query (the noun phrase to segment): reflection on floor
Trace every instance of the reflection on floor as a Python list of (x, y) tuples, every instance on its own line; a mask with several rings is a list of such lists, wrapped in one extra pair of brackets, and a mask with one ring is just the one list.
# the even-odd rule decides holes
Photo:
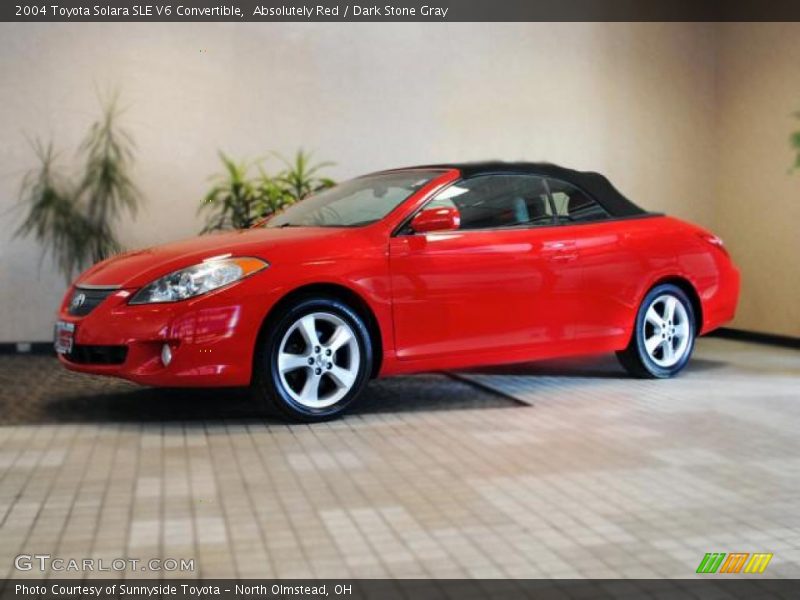
[[(461, 373), (458, 379), (431, 374), (372, 383), (365, 402), (344, 420), (314, 426), (281, 424), (260, 418), (241, 391), (194, 392), (142, 390), (121, 382), (63, 373), (49, 358), (0, 356), (0, 558), (1, 576), (40, 577), (40, 572), (13, 572), (13, 557), (21, 553), (45, 553), (70, 558), (194, 558), (196, 571), (169, 575), (216, 577), (691, 577), (706, 552), (774, 552), (765, 576), (800, 576), (800, 352), (709, 338), (701, 341), (688, 371), (673, 381), (644, 381), (627, 378), (610, 358), (551, 362)], [(158, 577), (155, 573), (134, 571), (125, 577)]]

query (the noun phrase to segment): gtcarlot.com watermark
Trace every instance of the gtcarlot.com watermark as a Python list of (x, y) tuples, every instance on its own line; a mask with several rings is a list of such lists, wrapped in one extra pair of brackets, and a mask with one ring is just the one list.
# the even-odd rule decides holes
[(48, 554), (20, 554), (14, 558), (14, 568), (20, 571), (63, 572), (127, 572), (138, 571), (161, 572), (193, 572), (195, 568), (195, 559), (173, 558), (153, 558), (149, 559), (129, 558), (114, 558), (110, 559), (94, 558), (75, 558), (55, 557)]

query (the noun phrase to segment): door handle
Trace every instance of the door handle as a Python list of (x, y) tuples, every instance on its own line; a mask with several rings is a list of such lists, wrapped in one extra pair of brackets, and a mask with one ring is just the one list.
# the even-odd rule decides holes
[(575, 243), (570, 241), (553, 241), (555, 242), (546, 243), (543, 248), (548, 254), (550, 259), (555, 261), (566, 262), (574, 260), (578, 258), (578, 256)]
[(559, 251), (564, 249), (569, 246), (569, 242), (551, 242), (544, 244), (544, 250), (551, 251)]
[(551, 260), (561, 262), (567, 262), (575, 260), (578, 258), (578, 254), (571, 252), (563, 252), (555, 254), (551, 257)]

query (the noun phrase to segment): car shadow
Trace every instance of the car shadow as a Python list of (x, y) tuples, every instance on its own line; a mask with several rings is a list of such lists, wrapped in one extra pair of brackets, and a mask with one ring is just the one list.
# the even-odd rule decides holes
[[(557, 359), (492, 367), (483, 367), (462, 371), (466, 374), (499, 375), (543, 377), (593, 378), (626, 379), (632, 378), (621, 366), (614, 355), (595, 356)], [(727, 366), (724, 362), (694, 357), (690, 360), (686, 368), (686, 372), (700, 372), (716, 370)]]
[[(65, 371), (50, 357), (3, 357), (0, 361), (0, 425), (76, 423), (151, 423), (177, 421), (190, 422), (215, 422), (227, 420), (280, 423), (260, 410), (247, 389), (232, 388), (206, 389), (168, 389), (144, 388), (119, 380), (82, 375)], [(479, 383), (454, 375), (431, 373), (419, 375), (396, 377), (371, 381), (362, 396), (346, 414), (344, 419), (356, 419), (372, 415), (520, 407), (527, 405)], [(592, 378), (625, 379), (629, 377), (612, 356), (607, 356), (545, 361), (464, 371), (460, 373), (541, 377), (561, 377), (588, 382)], [(726, 366), (723, 362), (694, 358), (686, 369), (690, 372), (714, 370)]]
[[(124, 382), (68, 373), (66, 380), (56, 377), (49, 383), (31, 393), (5, 389), (0, 400), (0, 425), (64, 423), (147, 423), (176, 421), (191, 422), (217, 422), (227, 420), (280, 423), (279, 419), (271, 417), (259, 408), (247, 388), (190, 389), (143, 388)], [(350, 418), (378, 414), (516, 407), (523, 405), (500, 394), (442, 374), (424, 374), (371, 381), (361, 397), (344, 416)]]

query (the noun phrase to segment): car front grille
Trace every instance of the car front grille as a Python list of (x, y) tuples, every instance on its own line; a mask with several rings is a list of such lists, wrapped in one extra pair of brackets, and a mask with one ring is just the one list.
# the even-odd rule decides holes
[(120, 365), (124, 363), (127, 356), (128, 347), (123, 345), (113, 345), (109, 346), (97, 345), (74, 345), (72, 349), (65, 357), (69, 361), (77, 364), (96, 365)]
[(72, 294), (68, 308), (68, 314), (74, 316), (85, 316), (89, 314), (109, 296), (115, 292), (118, 288), (109, 288), (93, 289), (77, 287)]

